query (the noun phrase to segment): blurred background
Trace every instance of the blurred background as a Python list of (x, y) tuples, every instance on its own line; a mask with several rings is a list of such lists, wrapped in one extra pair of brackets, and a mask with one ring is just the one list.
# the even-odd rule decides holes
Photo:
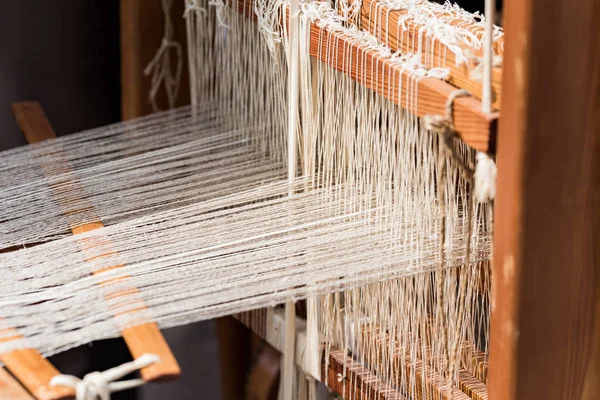
[[(151, 109), (147, 96), (150, 78), (143, 76), (142, 71), (158, 47), (163, 33), (163, 23), (159, 0), (31, 0), (0, 1), (0, 151), (24, 145), (25, 141), (15, 122), (10, 107), (13, 102), (26, 100), (39, 101), (58, 136), (112, 123), (149, 113)], [(138, 390), (115, 395), (116, 400), (136, 399), (145, 400), (174, 399), (221, 399), (216, 321), (207, 321), (183, 327), (166, 330), (164, 334), (181, 366), (184, 374), (176, 382), (148, 385)], [(129, 360), (129, 354), (122, 340), (118, 339), (92, 343), (55, 356), (51, 360), (61, 372), (81, 376), (90, 371), (104, 370)], [(184, 40), (183, 0), (175, 0), (173, 14), (178, 40)], [(459, 0), (459, 4), (470, 11), (483, 10), (483, 0)], [(233, 327), (226, 320), (220, 332), (244, 328)], [(186, 90), (182, 90), (178, 104), (187, 104)], [(240, 356), (239, 363), (250, 364), (249, 358)], [(187, 79), (183, 79), (182, 87), (187, 86)], [(164, 99), (159, 99), (159, 104), (164, 105)]]

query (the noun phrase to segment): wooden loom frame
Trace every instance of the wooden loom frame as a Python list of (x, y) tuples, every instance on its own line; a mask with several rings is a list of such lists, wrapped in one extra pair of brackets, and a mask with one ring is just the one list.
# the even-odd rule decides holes
[[(595, 0), (507, 0), (505, 6), (506, 48), (503, 73), (502, 114), (499, 128), (497, 157), (499, 170), (493, 279), (494, 284), (491, 347), (490, 398), (494, 400), (515, 399), (595, 399), (600, 398), (600, 240), (600, 164), (598, 157), (600, 146), (600, 32), (596, 21), (600, 20), (600, 7)], [(373, 398), (389, 398), (367, 384), (365, 390), (373, 389)], [(0, 375), (0, 389), (11, 384)]]
[[(600, 20), (600, 5), (593, 0), (566, 1), (508, 0), (505, 6), (506, 50), (501, 78), (504, 83), (500, 106), (502, 110), (497, 155), (499, 173), (495, 220), (491, 350), (489, 398), (493, 400), (524, 399), (598, 399), (600, 394), (600, 159), (600, 29), (596, 21)], [(338, 394), (350, 380), (355, 382), (359, 391), (376, 399), (388, 399), (391, 395), (358, 378), (341, 382), (330, 379)], [(333, 369), (324, 372), (334, 377), (339, 373), (352, 373), (352, 367), (344, 372), (341, 360), (330, 359)], [(582, 67), (576, 80), (564, 79), (572, 74), (572, 60), (578, 60)], [(576, 238), (565, 237), (561, 232), (568, 232)]]

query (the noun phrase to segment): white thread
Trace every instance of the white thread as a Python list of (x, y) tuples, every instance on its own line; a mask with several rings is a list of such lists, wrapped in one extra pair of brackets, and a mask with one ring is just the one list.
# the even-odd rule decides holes
[[(160, 46), (152, 60), (148, 63), (144, 70), (144, 76), (151, 76), (151, 88), (149, 94), (149, 100), (155, 112), (159, 110), (156, 100), (156, 95), (163, 84), (167, 96), (168, 108), (171, 109), (175, 107), (175, 103), (178, 95), (183, 65), (183, 53), (181, 45), (173, 39), (174, 35), (174, 29), (171, 18), (170, 11), (172, 4), (172, 0), (161, 0), (164, 18), (164, 34)], [(175, 49), (177, 62), (176, 60), (175, 75), (172, 74), (170, 49)], [(188, 11), (192, 6), (187, 1)]]
[(94, 372), (86, 374), (83, 379), (70, 375), (58, 375), (53, 377), (50, 381), (50, 386), (60, 386), (75, 388), (76, 396), (76, 400), (110, 400), (110, 394), (138, 387), (146, 382), (142, 379), (136, 379), (124, 381), (115, 381), (138, 370), (159, 362), (159, 357), (153, 354), (144, 354), (135, 360), (110, 369), (103, 372)]
[(483, 81), (482, 104), (482, 111), (488, 113), (492, 111), (492, 68), (494, 60), (493, 49), (494, 18), (496, 10), (496, 0), (485, 0), (485, 36), (483, 68)]
[(229, 26), (227, 23), (228, 15), (227, 17), (226, 5), (223, 0), (209, 0), (208, 3), (209, 6), (215, 7), (216, 17), (218, 22), (218, 26), (229, 30)]
[[(457, 65), (467, 63), (475, 57), (462, 47), (468, 47), (476, 49), (482, 48), (483, 28), (484, 23), (478, 13), (472, 14), (455, 5), (447, 3), (441, 4), (426, 1), (402, 0), (381, 0), (376, 4), (385, 6), (390, 10), (401, 10), (405, 12), (398, 18), (398, 27), (401, 33), (398, 37), (403, 37), (404, 32), (408, 31), (407, 23), (411, 21), (423, 27), (426, 36), (441, 43), (455, 55)], [(502, 28), (494, 27), (493, 31), (494, 39), (500, 38), (503, 34)]]
[(198, 13), (201, 14), (206, 17), (207, 16), (207, 12), (206, 8), (200, 6), (198, 3), (199, 0), (186, 0), (185, 5), (185, 7), (184, 16), (188, 16), (193, 11)]
[[(486, 0), (485, 5), (486, 26), (485, 35), (485, 52), (483, 64), (483, 81), (482, 110), (488, 113), (492, 111), (492, 68), (495, 62), (493, 52), (493, 37), (494, 19), (496, 8), (496, 0)], [(476, 201), (483, 203), (494, 199), (496, 190), (496, 164), (486, 153), (478, 152), (477, 157), (477, 163), (475, 173), (475, 185), (474, 194)]]
[[(311, 80), (313, 117), (303, 122), (301, 164), (304, 175), (295, 178), (292, 197), (287, 196), (290, 185), (286, 178), (286, 62), (282, 51), (276, 64), (255, 23), (233, 10), (228, 17), (229, 30), (220, 29), (215, 10), (207, 16), (198, 11), (188, 13), (190, 35), (196, 43), (190, 53), (197, 108), (154, 116), (132, 124), (122, 124), (4, 154), (0, 158), (0, 218), (1, 240), (19, 244), (18, 237), (45, 244), (0, 255), (3, 277), (0, 281), (0, 337), (12, 334), (4, 329), (16, 325), (25, 338), (0, 344), (0, 353), (15, 348), (37, 347), (45, 356), (93, 340), (119, 335), (119, 328), (135, 325), (152, 318), (162, 328), (318, 295), (321, 302), (319, 324), (326, 355), (330, 347), (358, 349), (354, 359), (374, 369), (384, 388), (399, 358), (413, 371), (418, 356), (423, 373), (448, 370), (442, 362), (431, 275), (439, 264), (438, 206), (436, 199), (437, 158), (435, 136), (423, 129), (420, 119), (328, 66), (356, 64), (371, 69), (364, 77), (380, 79), (376, 66), (330, 40), (320, 51)], [(486, 286), (490, 236), (484, 216), (477, 206), (471, 254), (464, 254), (468, 231), (464, 207), (468, 189), (453, 160), (448, 160), (446, 266), (441, 275), (448, 290), (443, 309), (454, 323), (447, 328), (451, 343), (472, 343), (474, 348), (487, 348), (489, 291), (475, 289)], [(317, 41), (344, 35), (360, 48), (389, 54), (371, 35), (327, 21), (319, 21), (328, 28)], [(416, 105), (418, 73), (390, 72), (408, 92), (402, 104)], [(77, 236), (67, 235), (70, 222), (83, 223), (102, 218), (107, 227)], [(404, 375), (407, 396), (416, 397), (417, 378)], [(472, 165), (476, 153), (457, 142), (456, 147)], [(348, 315), (348, 327), (356, 335), (345, 335), (343, 315)], [(136, 295), (115, 297), (111, 295), (130, 291), (138, 287)], [(70, 211), (60, 224), (52, 221), (65, 210)], [(89, 272), (105, 268), (106, 272), (91, 277)], [(464, 282), (467, 292), (458, 290), (457, 282)], [(72, 167), (71, 173), (60, 169), (65, 163)], [(413, 53), (398, 61), (410, 63)], [(467, 257), (471, 267), (461, 268)], [(473, 351), (461, 348), (467, 358)], [(91, 203), (98, 215), (88, 211)], [(49, 177), (40, 168), (50, 168)], [(138, 309), (142, 299), (147, 309)]]
[(272, 56), (275, 63), (277, 63), (277, 56), (275, 53), (276, 45), (281, 44), (281, 35), (279, 31), (279, 16), (278, 12), (285, 3), (281, 0), (256, 0), (253, 7), (257, 25), (260, 32)]
[[(294, 189), (293, 185), (296, 178), (297, 162), (297, 120), (299, 113), (299, 60), (300, 46), (306, 45), (300, 41), (305, 41), (307, 37), (300, 37), (300, 0), (290, 0), (289, 13), (289, 34), (286, 38), (289, 53), (288, 78), (288, 121), (287, 132), (288, 182), (290, 186), (288, 193), (289, 198), (294, 196)], [(292, 399), (293, 395), (295, 368), (296, 310), (296, 302), (290, 301), (285, 303), (285, 343), (283, 355), (282, 377), (283, 395), (285, 399)]]

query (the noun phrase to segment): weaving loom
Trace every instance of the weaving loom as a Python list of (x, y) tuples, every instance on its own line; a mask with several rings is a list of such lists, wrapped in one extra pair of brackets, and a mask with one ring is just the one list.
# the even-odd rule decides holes
[[(0, 160), (0, 363), (0, 399), (108, 399), (112, 392), (178, 376), (181, 371), (159, 329), (232, 315), (283, 354), (279, 399), (317, 400), (317, 381), (345, 399), (449, 400), (484, 399), (600, 399), (600, 274), (598, 261), (600, 85), (600, 7), (593, 1), (511, 1), (505, 6), (505, 31), (492, 25), (494, 4), (488, 0), (485, 19), (454, 6), (412, 0), (316, 1), (231, 0), (184, 0), (191, 105), (57, 139), (37, 103), (15, 103), (14, 114), (30, 145), (2, 153)], [(62, 375), (44, 358), (82, 344), (122, 335), (135, 361), (108, 372), (80, 378)], [(146, 70), (152, 81), (151, 101), (164, 83), (170, 108), (175, 104), (182, 67), (170, 67), (173, 56), (183, 62), (183, 50), (167, 20), (162, 45)], [(142, 379), (118, 382), (124, 375), (139, 370)], [(566, 80), (576, 58), (580, 75)], [(172, 2), (162, 1), (166, 17)]]

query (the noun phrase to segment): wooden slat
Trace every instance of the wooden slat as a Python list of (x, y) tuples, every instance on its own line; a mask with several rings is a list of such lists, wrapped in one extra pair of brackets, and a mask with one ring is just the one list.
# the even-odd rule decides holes
[(497, 158), (498, 170), (494, 247), (490, 369), (490, 398), (494, 400), (549, 399), (590, 400), (600, 398), (600, 53), (600, 2), (593, 0), (549, 1), (540, 0), (505, 1), (504, 19), (506, 32), (504, 64), (502, 112)]
[(39, 400), (55, 400), (72, 398), (75, 394), (73, 389), (64, 387), (50, 387), (49, 384), (51, 378), (61, 373), (35, 349), (23, 349), (8, 352), (0, 355), (0, 360), (5, 366), (18, 380), (23, 386)]
[(459, 371), (459, 386), (462, 391), (468, 395), (471, 399), (476, 400), (488, 400), (488, 391), (487, 386), (468, 372), (464, 370)]
[[(400, 18), (406, 14), (407, 10), (393, 10), (388, 6), (384, 6), (377, 0), (364, 0), (361, 9), (362, 28), (377, 37), (380, 42), (385, 44), (394, 51), (398, 51), (402, 54), (414, 53), (413, 43), (419, 43), (421, 25), (411, 19), (405, 22), (406, 31), (403, 38), (398, 36), (403, 34), (398, 28)], [(428, 63), (427, 67), (448, 67), (451, 73), (449, 81), (454, 86), (465, 89), (478, 99), (482, 99), (482, 80), (472, 78), (476, 65), (462, 63), (458, 66), (455, 54), (446, 46), (438, 41), (434, 41), (436, 45), (432, 46), (433, 59), (429, 58), (425, 59), (425, 54), (423, 54), (423, 61)], [(493, 67), (492, 74), (493, 107), (500, 110), (501, 98), (502, 71), (500, 67)], [(472, 48), (462, 45), (463, 49), (473, 54), (481, 53), (481, 49)], [(496, 54), (503, 54), (501, 42), (496, 41)], [(483, 30), (475, 30), (475, 34), (483, 35)], [(432, 61), (432, 65), (428, 64)]]
[(34, 398), (3, 368), (0, 367), (0, 398), (4, 400), (33, 400)]
[[(446, 102), (451, 93), (456, 89), (452, 86), (438, 79), (432, 78), (414, 79), (409, 73), (388, 59), (381, 58), (376, 51), (360, 47), (342, 33), (328, 31), (313, 24), (311, 29), (310, 55), (328, 63), (338, 70), (347, 74), (362, 84), (421, 117), (428, 115), (444, 115)], [(473, 97), (462, 97), (455, 100), (454, 105), (455, 129), (465, 143), (478, 150), (486, 152), (493, 151), (498, 113), (487, 114), (481, 111), (481, 103)], [(419, 93), (416, 103), (413, 98), (415, 93)]]
[[(0, 360), (21, 383), (31, 393), (38, 399), (43, 400), (50, 400), (63, 399), (73, 397), (75, 393), (73, 389), (62, 387), (48, 387), (50, 379), (60, 373), (58, 370), (35, 349), (23, 349), (8, 352), (0, 355)], [(15, 115), (19, 126), (31, 133), (30, 138), (31, 142), (38, 142), (44, 139), (44, 133), (49, 127), (47, 119), (29, 118), (36, 113), (36, 107), (31, 103), (23, 103), (18, 114)], [(11, 340), (23, 338), (15, 329), (14, 336), (0, 340), (5, 342)]]
[[(160, 357), (160, 362), (149, 366), (141, 370), (141, 374), (144, 380), (153, 381), (173, 378), (180, 375), (180, 368), (158, 327), (153, 321), (125, 329), (121, 332), (133, 357), (136, 358), (145, 353), (153, 353)], [(40, 105), (34, 102), (22, 102), (13, 104), (13, 110), (19, 126), (29, 143), (35, 143), (56, 137)], [(73, 234), (78, 234), (102, 228), (102, 223), (98, 221), (72, 228)], [(95, 271), (95, 275), (104, 271)], [(113, 266), (117, 268), (121, 266)]]

